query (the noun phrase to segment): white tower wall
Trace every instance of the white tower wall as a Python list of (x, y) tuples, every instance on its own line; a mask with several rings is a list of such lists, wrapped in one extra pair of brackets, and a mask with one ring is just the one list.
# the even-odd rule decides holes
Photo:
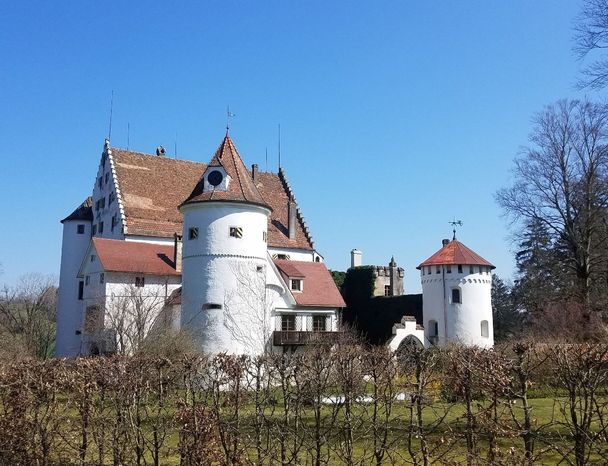
[[(224, 202), (203, 202), (184, 205), (181, 209), (184, 215), (182, 282), (182, 311), (181, 322), (182, 328), (189, 330), (205, 352), (212, 353), (226, 352), (234, 354), (260, 354), (268, 336), (270, 316), (266, 304), (265, 276), (267, 268), (267, 245), (265, 240), (269, 210), (255, 205)], [(237, 238), (230, 236), (230, 227), (242, 228), (242, 238)], [(190, 228), (198, 228), (198, 238), (189, 240)]]
[[(494, 343), (491, 298), (491, 274), (488, 267), (484, 266), (474, 266), (471, 274), (469, 265), (463, 265), (463, 273), (458, 273), (456, 265), (452, 265), (448, 274), (448, 266), (432, 266), (430, 275), (426, 266), (421, 271), (421, 276), (423, 296), (423, 309), (425, 346), (433, 342), (434, 325), (432, 321), (437, 322), (437, 344), (443, 345), (449, 342), (454, 342), (485, 347), (492, 347)], [(460, 289), (460, 303), (452, 303), (452, 289)]]
[[(63, 232), (57, 315), (56, 357), (71, 357), (76, 356), (80, 353), (81, 341), (81, 336), (75, 333), (81, 326), (83, 311), (83, 301), (78, 299), (79, 295), (79, 284), (80, 280), (77, 276), (84, 256), (91, 240), (91, 222), (86, 220), (65, 220), (63, 224)], [(85, 225), (83, 234), (78, 234), (78, 225)]]

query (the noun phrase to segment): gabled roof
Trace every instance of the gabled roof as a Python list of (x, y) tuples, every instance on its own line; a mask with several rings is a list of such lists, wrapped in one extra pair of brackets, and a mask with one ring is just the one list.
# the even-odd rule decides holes
[(265, 206), (270, 209), (271, 208), (266, 202), (257, 188), (250, 173), (245, 166), (233, 142), (227, 133), (208, 166), (211, 167), (222, 167), (231, 179), (227, 190), (215, 190), (204, 192), (205, 179), (202, 176), (189, 196), (184, 202), (184, 204), (212, 201), (225, 201), (247, 203)]
[[(191, 193), (192, 187), (198, 184), (208, 165), (203, 163), (181, 160), (115, 148), (111, 148), (110, 152), (112, 159), (121, 202), (124, 209), (126, 234), (131, 235), (170, 237), (175, 233), (182, 233), (182, 215), (177, 208)], [(270, 247), (284, 248), (313, 249), (313, 241), (298, 210), (295, 239), (288, 239), (288, 200), (293, 195), (282, 170), (278, 173), (258, 172), (255, 183), (258, 191), (272, 209), (268, 225), (268, 243)]]
[(450, 241), (438, 251), (423, 262), (416, 268), (419, 269), (424, 266), (437, 265), (483, 265), (495, 268), (492, 264), (480, 256), (460, 242), (454, 239), (455, 240)]
[(169, 275), (176, 276), (182, 275), (174, 269), (173, 252), (173, 246), (120, 240), (116, 240), (94, 237), (92, 242), (100, 262), (104, 270), (110, 272), (136, 273), (165, 276)]
[(61, 223), (68, 221), (93, 221), (92, 202), (92, 197), (90, 196), (85, 199), (85, 201), (81, 204), (68, 216), (61, 221)]
[(287, 278), (292, 278), (303, 279), (303, 287), (301, 292), (291, 292), (298, 306), (333, 308), (340, 308), (347, 307), (330, 273), (323, 262), (312, 262), (281, 260), (274, 260), (273, 262), (282, 274)]

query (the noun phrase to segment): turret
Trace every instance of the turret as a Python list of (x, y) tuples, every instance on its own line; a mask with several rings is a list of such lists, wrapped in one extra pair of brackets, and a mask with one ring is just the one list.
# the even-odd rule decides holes
[(269, 318), (266, 307), (267, 227), (271, 209), (259, 192), (230, 137), (226, 136), (191, 194), (179, 207), (183, 215), (182, 278), (182, 305), (181, 324), (183, 329), (189, 331), (204, 352), (210, 353), (259, 354), (265, 348), (251, 348), (248, 343), (253, 339), (248, 338), (252, 321), (262, 321)]
[(423, 295), (423, 315), (425, 332), (425, 345), (434, 344), (442, 345), (452, 342), (489, 347), (494, 346), (491, 298), (491, 270), (495, 268), (492, 264), (455, 239), (442, 241), (442, 248), (417, 267), (420, 271)]

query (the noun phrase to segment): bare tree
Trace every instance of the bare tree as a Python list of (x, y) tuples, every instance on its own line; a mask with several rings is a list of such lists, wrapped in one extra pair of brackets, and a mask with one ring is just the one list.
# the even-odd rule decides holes
[(21, 278), (17, 285), (13, 287), (5, 286), (0, 293), (0, 326), (15, 344), (21, 346), (28, 355), (43, 358), (51, 356), (54, 347), (55, 333), (55, 323), (57, 296), (57, 289), (53, 277), (37, 274), (30, 274)]
[(578, 81), (579, 88), (585, 88), (600, 89), (605, 87), (608, 82), (608, 57), (605, 52), (608, 47), (608, 0), (584, 0), (582, 9), (575, 24), (574, 51), (580, 60), (582, 60), (594, 54), (592, 62), (583, 69), (583, 78)]
[(551, 237), (555, 249), (554, 260), (562, 265), (564, 271), (562, 282), (566, 296), (570, 296), (587, 307), (604, 297), (605, 278), (606, 272), (606, 244), (608, 237), (606, 226), (606, 214), (608, 206), (608, 106), (587, 101), (563, 100), (547, 107), (535, 117), (533, 130), (530, 139), (530, 144), (515, 161), (513, 185), (498, 192), (497, 200), (512, 220), (525, 223), (540, 223)]

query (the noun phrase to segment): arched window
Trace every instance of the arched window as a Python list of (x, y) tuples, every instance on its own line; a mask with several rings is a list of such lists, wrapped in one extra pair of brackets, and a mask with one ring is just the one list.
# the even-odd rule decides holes
[(489, 324), (487, 320), (483, 320), (482, 322), (481, 320), (481, 336), (487, 338), (489, 337)]

